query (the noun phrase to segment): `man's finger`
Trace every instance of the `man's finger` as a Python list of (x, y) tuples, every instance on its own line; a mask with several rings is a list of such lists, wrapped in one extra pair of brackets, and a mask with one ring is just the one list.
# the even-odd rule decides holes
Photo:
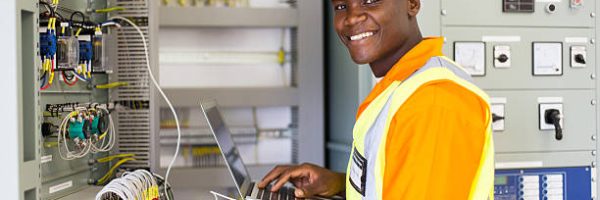
[(291, 179), (299, 178), (300, 177), (304, 176), (304, 169), (296, 167), (292, 168), (291, 168), (283, 172), (279, 177), (277, 181), (273, 186), (271, 189), (272, 192), (276, 192), (277, 191)]
[(278, 166), (273, 169), (266, 175), (264, 177), (258, 185), (259, 188), (263, 188), (265, 187), (280, 176), (282, 172), (288, 168), (290, 167), (288, 166)]

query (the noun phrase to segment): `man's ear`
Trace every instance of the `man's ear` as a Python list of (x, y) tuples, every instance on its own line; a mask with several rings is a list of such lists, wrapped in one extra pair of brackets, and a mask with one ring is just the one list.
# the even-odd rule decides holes
[(421, 6), (421, 0), (407, 0), (408, 8), (408, 13), (410, 17), (416, 17), (420, 10)]

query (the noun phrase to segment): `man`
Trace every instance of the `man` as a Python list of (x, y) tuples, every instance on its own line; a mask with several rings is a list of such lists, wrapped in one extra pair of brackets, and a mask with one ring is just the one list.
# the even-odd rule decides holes
[(420, 0), (331, 0), (335, 11), (334, 24), (336, 31), (356, 63), (369, 63), (375, 77), (383, 77), (359, 108), (353, 134), (354, 140), (347, 173), (342, 175), (311, 164), (304, 164), (297, 166), (278, 166), (265, 176), (259, 187), (264, 187), (273, 182), (272, 190), (276, 191), (288, 181), (295, 185), (297, 197), (328, 196), (345, 193), (346, 199), (487, 199), (493, 195), (493, 147), (491, 135), (491, 117), (487, 95), (471, 83), (469, 75), (459, 66), (442, 55), (443, 38), (422, 38), (416, 18), (421, 6)]

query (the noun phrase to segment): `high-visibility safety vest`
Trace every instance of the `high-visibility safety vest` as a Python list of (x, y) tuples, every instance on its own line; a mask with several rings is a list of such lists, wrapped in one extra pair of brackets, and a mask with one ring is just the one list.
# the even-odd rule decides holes
[(353, 130), (353, 145), (348, 165), (346, 179), (346, 198), (350, 200), (369, 199), (382, 199), (384, 174), (385, 170), (385, 154), (386, 140), (391, 122), (396, 112), (420, 87), (442, 81), (449, 81), (467, 89), (477, 95), (487, 105), (486, 114), (487, 131), (483, 132), (485, 138), (478, 168), (471, 185), (469, 199), (478, 200), (493, 199), (494, 158), (491, 123), (492, 123), (488, 95), (472, 83), (471, 77), (462, 67), (445, 57), (431, 57), (426, 64), (402, 82), (396, 81), (392, 83), (370, 103), (357, 120)]

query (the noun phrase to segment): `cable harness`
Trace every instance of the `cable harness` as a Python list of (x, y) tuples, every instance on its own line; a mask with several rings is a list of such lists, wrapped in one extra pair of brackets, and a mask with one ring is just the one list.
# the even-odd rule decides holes
[[(65, 160), (72, 160), (84, 157), (89, 153), (108, 152), (113, 148), (116, 142), (116, 139), (114, 123), (109, 111), (104, 105), (96, 104), (89, 107), (77, 107), (64, 117), (59, 127), (58, 136), (58, 149), (60, 157)], [(74, 142), (71, 144), (68, 142), (69, 140)]]

